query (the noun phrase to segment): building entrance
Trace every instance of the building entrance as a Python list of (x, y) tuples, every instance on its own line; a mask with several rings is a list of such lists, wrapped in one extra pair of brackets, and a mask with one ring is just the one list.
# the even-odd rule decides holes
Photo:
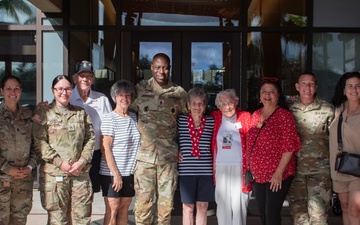
[(130, 69), (131, 79), (136, 83), (143, 79), (149, 79), (151, 76), (150, 66), (153, 55), (160, 52), (166, 53), (171, 59), (171, 77), (173, 81), (188, 90), (194, 87), (203, 87), (209, 95), (209, 110), (215, 110), (214, 99), (217, 93), (223, 89), (230, 88), (240, 89), (240, 33), (231, 33), (217, 34), (214, 32), (133, 32), (131, 35), (131, 51), (129, 51), (131, 58), (131, 67)]

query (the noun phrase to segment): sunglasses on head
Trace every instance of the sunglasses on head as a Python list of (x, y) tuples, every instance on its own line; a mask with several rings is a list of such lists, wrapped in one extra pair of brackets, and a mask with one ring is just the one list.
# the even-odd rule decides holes
[(270, 82), (274, 82), (274, 83), (278, 81), (278, 78), (276, 77), (263, 77), (262, 80), (264, 82), (269, 81)]

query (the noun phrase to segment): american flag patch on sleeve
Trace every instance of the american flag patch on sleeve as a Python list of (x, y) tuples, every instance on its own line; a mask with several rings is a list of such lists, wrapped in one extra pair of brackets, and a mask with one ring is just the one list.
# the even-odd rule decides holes
[(32, 119), (34, 121), (41, 124), (44, 119), (44, 117), (38, 114), (35, 114)]

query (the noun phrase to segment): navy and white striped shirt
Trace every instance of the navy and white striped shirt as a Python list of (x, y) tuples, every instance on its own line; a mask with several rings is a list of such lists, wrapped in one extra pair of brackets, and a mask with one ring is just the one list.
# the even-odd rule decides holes
[(213, 176), (213, 161), (211, 147), (211, 141), (213, 130), (214, 124), (214, 120), (211, 116), (206, 116), (205, 128), (200, 138), (199, 144), (200, 154), (200, 158), (198, 158), (191, 156), (192, 146), (188, 125), (188, 115), (179, 115), (178, 119), (179, 146), (182, 153), (183, 158), (182, 162), (178, 164), (179, 176), (191, 176), (208, 175)]

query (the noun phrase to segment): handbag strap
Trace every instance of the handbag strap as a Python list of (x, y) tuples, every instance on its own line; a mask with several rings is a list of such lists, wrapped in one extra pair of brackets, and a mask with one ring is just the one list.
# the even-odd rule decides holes
[(249, 153), (248, 158), (248, 162), (247, 169), (250, 169), (250, 156), (251, 154), (257, 139), (262, 129), (270, 119), (280, 107), (276, 108), (274, 112), (262, 123), (262, 125), (259, 130), (255, 138)]
[(341, 127), (342, 128), (343, 115), (342, 111), (339, 117), (338, 125), (337, 130), (337, 134), (338, 146), (338, 150), (342, 152), (343, 148), (342, 135), (342, 131)]

